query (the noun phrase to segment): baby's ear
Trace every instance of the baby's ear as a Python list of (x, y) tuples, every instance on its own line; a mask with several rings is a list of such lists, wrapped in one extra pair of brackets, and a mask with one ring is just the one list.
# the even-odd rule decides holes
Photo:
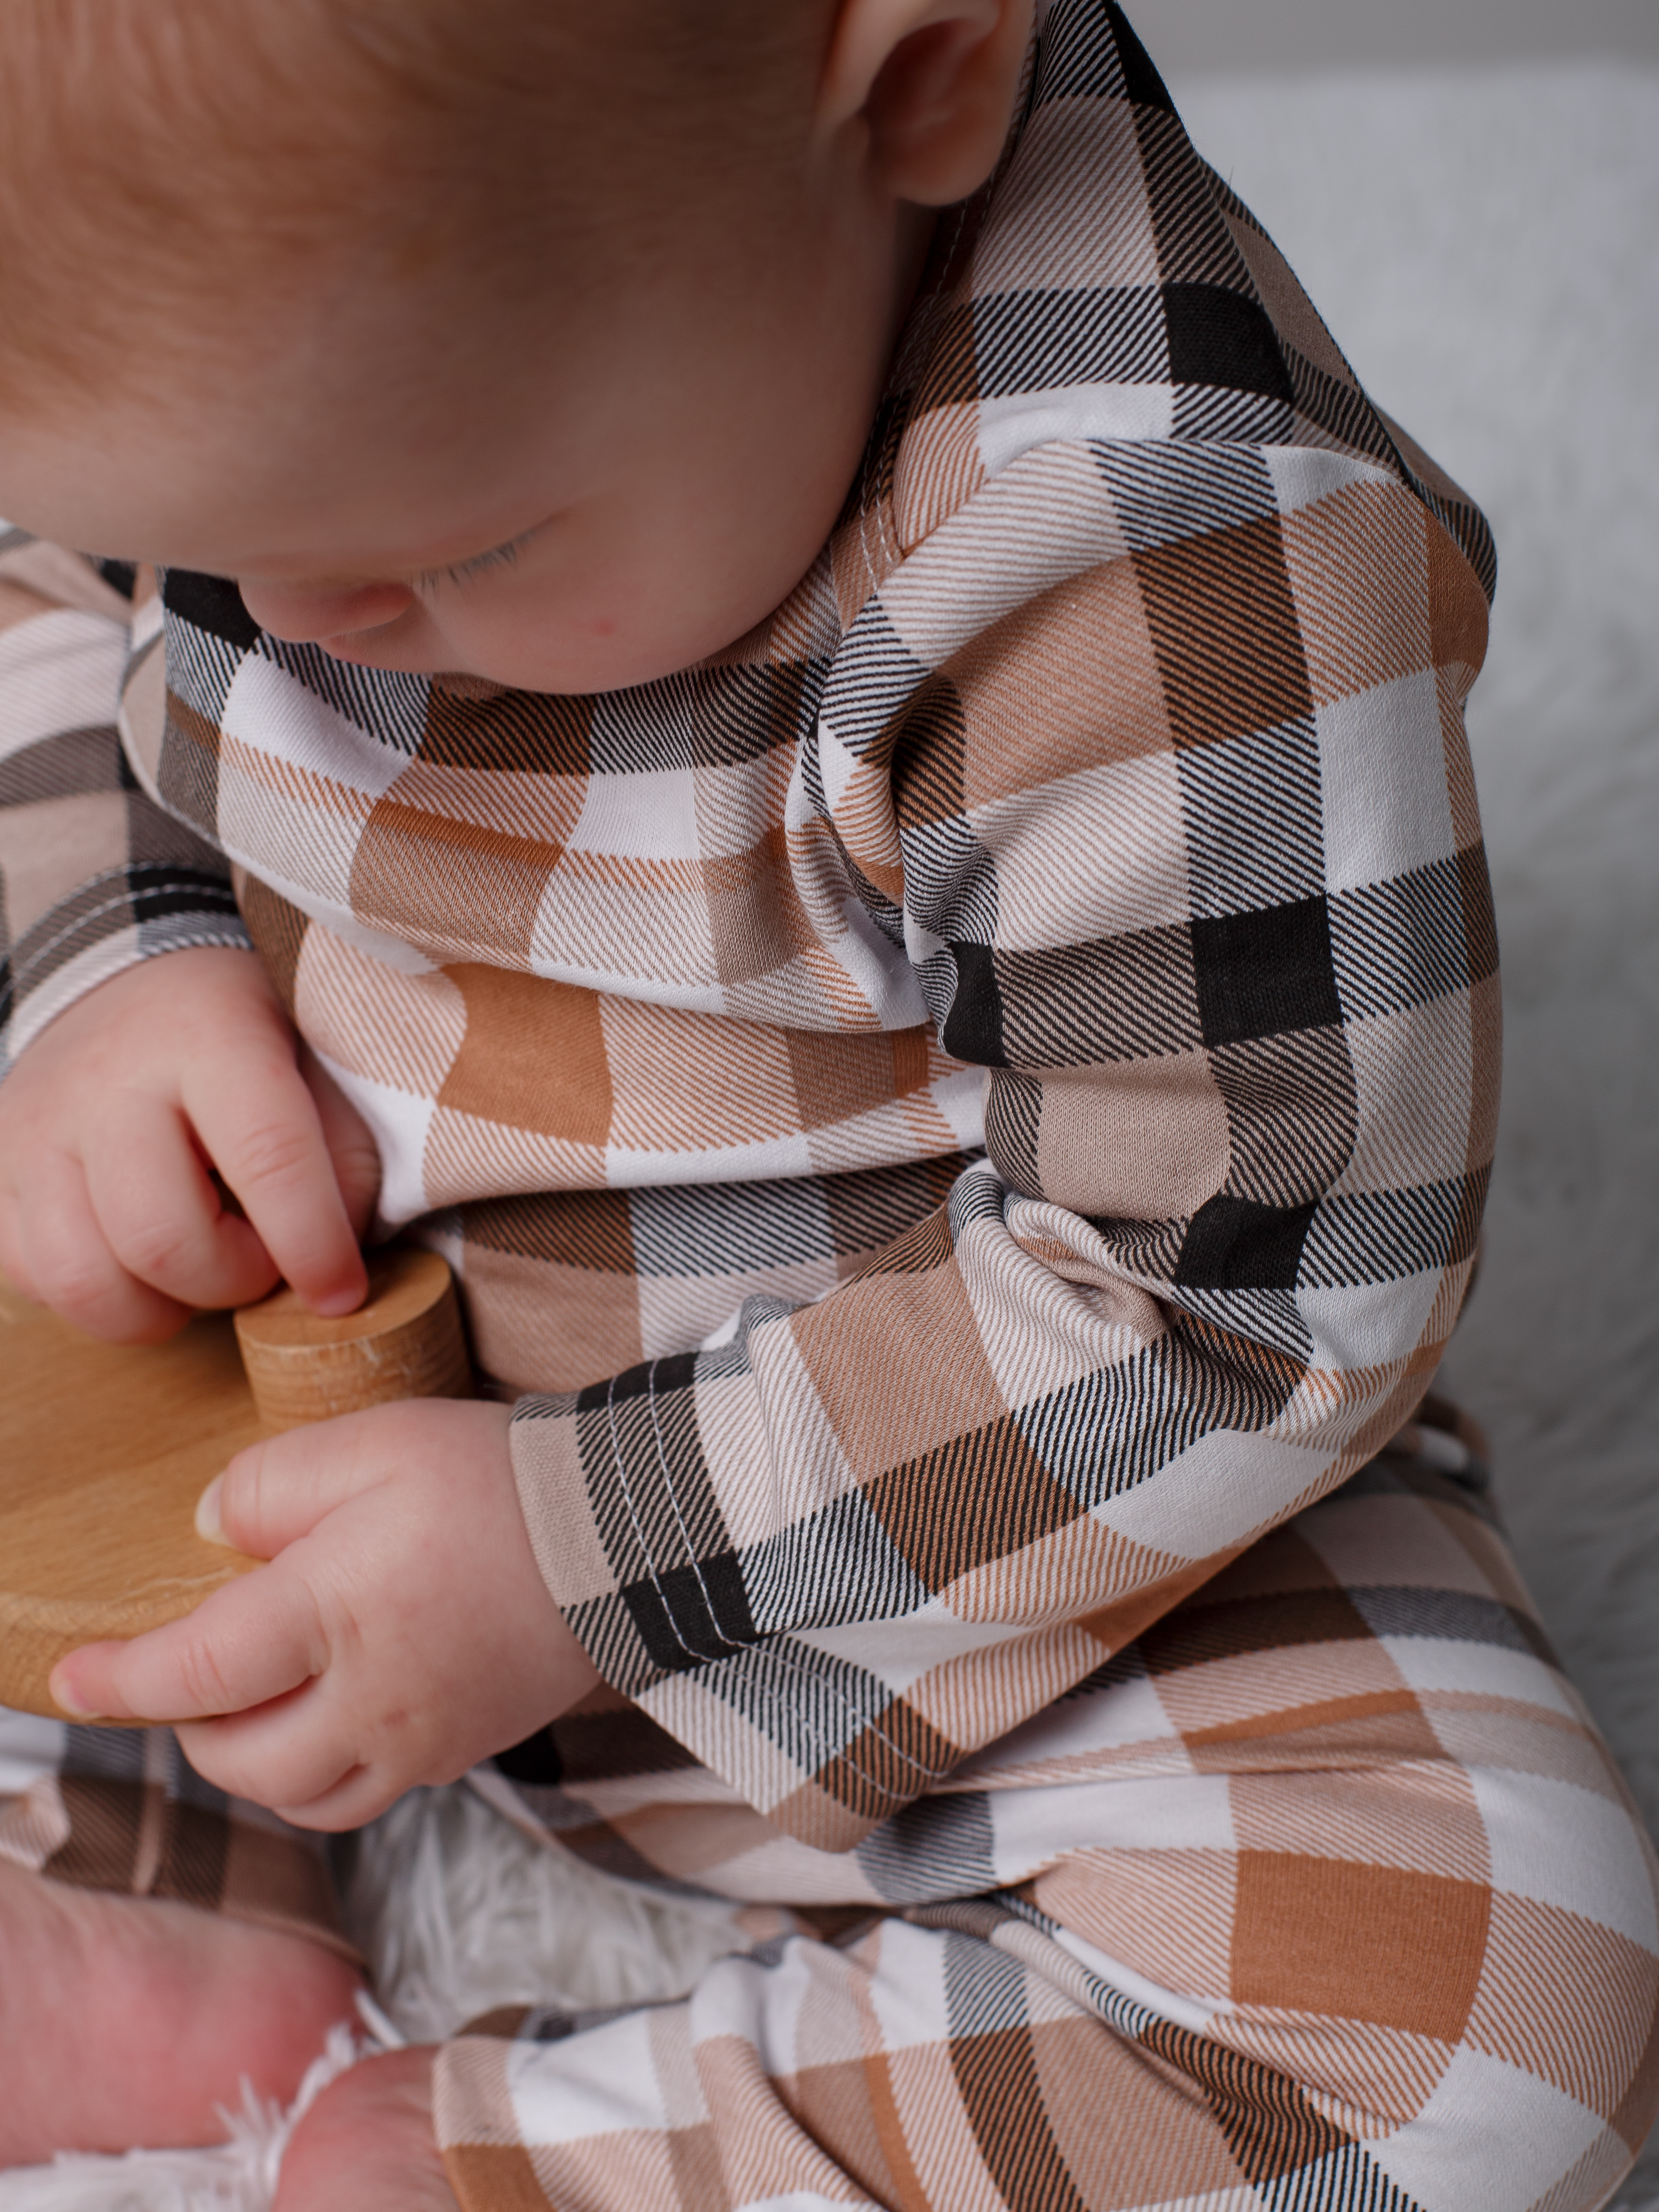
[(893, 198), (927, 206), (945, 206), (970, 195), (991, 174), (1006, 140), (1033, 21), (1033, 0), (842, 0), (820, 88), (819, 127), (830, 135), (859, 125), (866, 131), (869, 159)]

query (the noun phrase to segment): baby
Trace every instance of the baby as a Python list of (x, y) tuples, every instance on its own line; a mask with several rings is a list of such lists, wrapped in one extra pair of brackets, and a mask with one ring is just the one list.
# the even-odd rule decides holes
[(106, 1339), (146, 1343), (286, 1279), (325, 1314), (361, 1300), (360, 1238), (402, 1228), (452, 1258), (490, 1399), (382, 1407), (243, 1452), (202, 1498), (201, 1530), (268, 1561), (170, 1630), (72, 1654), (52, 1680), (74, 1727), (0, 1715), (0, 2165), (71, 2148), (213, 2140), (240, 2078), (286, 2098), (358, 1986), (317, 1839), (460, 1776), (518, 1825), (625, 1878), (729, 1899), (750, 1943), (677, 2002), (591, 2018), (523, 2008), (358, 2064), (311, 2110), (283, 2166), (283, 2208), (1019, 2208), (1285, 2203), (1589, 2210), (1626, 2170), (1655, 2110), (1659, 1942), (1650, 1852), (1589, 1723), (1553, 1668), (1487, 1504), (1473, 1432), (1426, 1392), (1468, 1286), (1496, 1117), (1496, 951), (1461, 709), (1482, 656), (1492, 553), (1480, 515), (1366, 398), (1271, 243), (1188, 144), (1150, 61), (1108, 0), (10, 0), (0, 33), (0, 913), (9, 962), (0, 1104), (0, 1267), (21, 1291)]

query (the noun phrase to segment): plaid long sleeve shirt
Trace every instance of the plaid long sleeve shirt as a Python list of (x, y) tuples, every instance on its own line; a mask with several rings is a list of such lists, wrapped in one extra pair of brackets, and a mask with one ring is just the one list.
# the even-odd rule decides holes
[(374, 1127), (385, 1166), (382, 1212), (452, 1254), (483, 1364), (520, 1399), (513, 1434), (526, 1517), (547, 1582), (613, 1690), (564, 1729), (565, 1789), (608, 1820), (656, 1792), (714, 1818), (696, 1880), (781, 1832), (809, 1856), (839, 1852), (1080, 1680), (1263, 1531), (1344, 1479), (1403, 1421), (1430, 1381), (1466, 1290), (1494, 1137), (1498, 1029), (1495, 940), (1462, 708), (1483, 654), (1493, 554), (1479, 513), (1369, 402), (1272, 243), (1197, 155), (1117, 7), (1052, 0), (1036, 41), (1018, 124), (992, 184), (945, 218), (854, 493), (820, 560), (764, 625), (708, 663), (629, 692), (576, 699), (356, 668), (259, 632), (229, 582), (172, 571), (156, 589), (17, 537), (0, 546), (0, 809), (9, 1054), (94, 983), (181, 944), (254, 943), (307, 1038)]

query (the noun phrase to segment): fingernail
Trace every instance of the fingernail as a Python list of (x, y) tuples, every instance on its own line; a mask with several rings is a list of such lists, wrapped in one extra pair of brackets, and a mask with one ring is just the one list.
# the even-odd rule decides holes
[(208, 1542), (223, 1546), (227, 1543), (221, 1515), (222, 1492), (223, 1478), (222, 1474), (212, 1480), (198, 1498), (195, 1512), (195, 1527), (198, 1536)]
[(62, 1711), (80, 1720), (91, 1720), (98, 1717), (95, 1710), (83, 1703), (73, 1692), (63, 1671), (60, 1668), (49, 1677), (49, 1692), (53, 1700)]

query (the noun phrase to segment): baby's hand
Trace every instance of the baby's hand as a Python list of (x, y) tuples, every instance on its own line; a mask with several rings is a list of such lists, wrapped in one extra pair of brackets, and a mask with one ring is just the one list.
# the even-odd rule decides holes
[[(314, 1061), (301, 1066), (294, 1032), (252, 953), (199, 947), (149, 960), (101, 985), (59, 1016), (23, 1054), (0, 1090), (0, 1267), (21, 1291), (96, 1335), (123, 1342), (159, 1341), (177, 1331), (197, 1308), (241, 1305), (262, 1296), (284, 1278), (319, 1312), (346, 1313), (360, 1304), (367, 1285), (357, 1241), (373, 1209), (380, 1169), (372, 1137), (360, 1116)], [(209, 1170), (216, 1169), (247, 1216), (225, 1208)]]
[(83, 1646), (54, 1671), (52, 1693), (65, 1709), (102, 1717), (173, 1722), (189, 1759), (208, 1780), (307, 1828), (344, 1829), (369, 1821), (412, 1784), (444, 1783), (531, 1734), (590, 1690), (599, 1679), (542, 1583), (518, 1502), (507, 1447), (508, 1410), (495, 1404), (428, 1400), (385, 1406), (276, 1437), (237, 1455), (198, 1510), (207, 1534), (216, 1516), (224, 1540), (271, 1563), (222, 1588), (185, 1620), (131, 1642)]

